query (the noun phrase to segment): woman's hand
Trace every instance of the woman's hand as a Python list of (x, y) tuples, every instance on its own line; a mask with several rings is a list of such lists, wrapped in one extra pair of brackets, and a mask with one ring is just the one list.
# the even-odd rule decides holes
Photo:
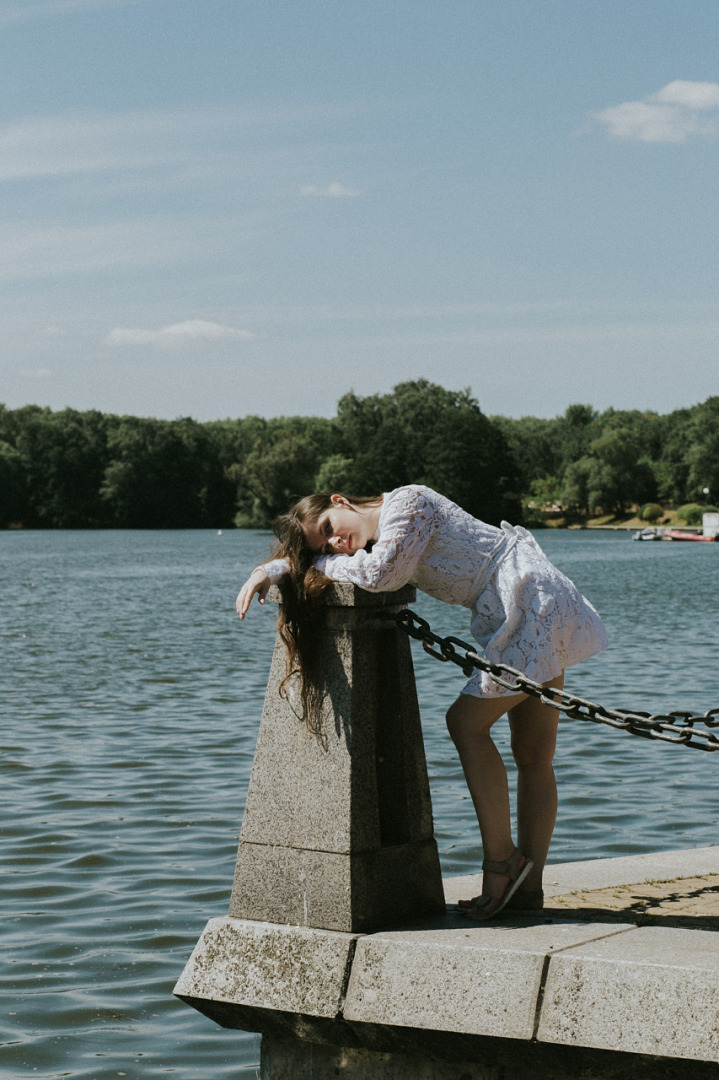
[(236, 611), (243, 620), (250, 606), (253, 597), (256, 593), (260, 604), (264, 604), (266, 596), (271, 585), (270, 577), (260, 568), (256, 568), (243, 586), (236, 600)]

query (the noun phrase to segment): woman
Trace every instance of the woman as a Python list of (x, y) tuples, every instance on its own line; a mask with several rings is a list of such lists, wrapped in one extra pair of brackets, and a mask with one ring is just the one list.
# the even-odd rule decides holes
[[(282, 581), (284, 600), (279, 629), (288, 647), (289, 671), (298, 666), (307, 685), (318, 684), (319, 674), (313, 668), (311, 603), (331, 580), (351, 583), (371, 591), (395, 590), (408, 582), (444, 602), (462, 605), (472, 611), (471, 631), (488, 660), (505, 663), (550, 688), (562, 688), (565, 668), (596, 654), (608, 645), (604, 628), (594, 608), (546, 557), (528, 531), (502, 523), (501, 529), (481, 522), (441, 495), (422, 485), (408, 485), (376, 498), (351, 499), (339, 494), (314, 495), (301, 500), (275, 524), (281, 544), (273, 560), (255, 570), (237, 597), (237, 611), (244, 619), (254, 595), (263, 604), (271, 582)], [(502, 688), (484, 671), (471, 676), (447, 714), (447, 725), (459, 754), (480, 827), (484, 853), (482, 894), (461, 903), (470, 918), (487, 919), (508, 906), (538, 909), (543, 906), (542, 877), (556, 818), (557, 796), (553, 766), (558, 720), (557, 711), (531, 697)], [(513, 754), (518, 770), (517, 804), (518, 846), (512, 841), (507, 773), (490, 733), (493, 725), (506, 711), (509, 717)]]

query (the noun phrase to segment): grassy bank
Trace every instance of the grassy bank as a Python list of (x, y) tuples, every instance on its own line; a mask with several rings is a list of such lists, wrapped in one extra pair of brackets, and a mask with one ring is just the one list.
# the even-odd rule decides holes
[[(650, 523), (641, 519), (634, 513), (624, 515), (603, 515), (595, 517), (576, 515), (546, 515), (542, 521), (535, 520), (530, 524), (529, 528), (568, 529), (596, 529), (619, 530), (635, 530), (644, 528)], [(667, 510), (659, 521), (651, 523), (665, 527), (673, 527), (686, 528), (685, 523), (677, 519), (676, 510)]]

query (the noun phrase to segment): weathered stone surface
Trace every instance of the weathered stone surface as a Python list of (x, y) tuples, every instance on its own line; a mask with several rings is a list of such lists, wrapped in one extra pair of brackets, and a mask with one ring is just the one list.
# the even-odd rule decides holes
[[(264, 1032), (268, 1039), (266, 1058), (277, 1071), (265, 1074), (273, 1080), (301, 1080), (345, 1075), (350, 1080), (374, 1080), (381, 1076), (430, 1080), (494, 1080), (493, 1068), (505, 1080), (688, 1080), (713, 1080), (719, 1073), (719, 936), (709, 932), (556, 919), (550, 923), (514, 916), (481, 926), (450, 915), (408, 929), (365, 936), (231, 919), (211, 920), (175, 990), (178, 995), (222, 1025)], [(272, 1039), (292, 1041), (272, 1050)]]
[(355, 936), (304, 927), (288, 927), (224, 917), (209, 921), (174, 990), (174, 994), (195, 1004), (194, 999), (300, 1013), (312, 1016), (335, 1018), (340, 1008)]
[(447, 930), (413, 930), (374, 934), (360, 939), (353, 963), (344, 1011), (346, 1020), (530, 1040), (533, 1035), (546, 955), (606, 933), (606, 927), (571, 922), (525, 926), (474, 925), (466, 922), (462, 928)]
[(386, 627), (324, 632), (327, 690), (323, 705), (321, 739), (306, 729), (297, 687), (290, 685), (288, 697), (280, 697), (279, 688), (285, 674), (285, 650), (280, 644), (275, 648), (241, 833), (241, 841), (346, 853), (352, 850), (371, 850), (388, 841), (410, 842), (432, 836), (431, 808), (409, 643), (395, 628)]
[(436, 912), (440, 905), (435, 894), (427, 894), (427, 883), (433, 880), (438, 858), (435, 840), (429, 840), (349, 854), (243, 843), (239, 848), (230, 914), (240, 917), (344, 931), (368, 931), (379, 925), (392, 925), (415, 920), (418, 914)]
[[(323, 603), (328, 607), (375, 608), (387, 607), (388, 599), (391, 604), (407, 605), (416, 599), (416, 590), (414, 586), (408, 585), (392, 592), (369, 592), (351, 584), (334, 582), (323, 595)], [(267, 599), (273, 603), (281, 603), (281, 590), (276, 586), (271, 586)]]
[(668, 880), (711, 873), (719, 873), (719, 847), (709, 847), (577, 862), (548, 867), (546, 873), (546, 892), (548, 896), (562, 895), (574, 891), (602, 888), (614, 885), (641, 883), (647, 881)]
[(634, 1054), (647, 1054), (719, 1062), (719, 937), (710, 932), (654, 927), (644, 927), (575, 947), (551, 959), (538, 1031), (540, 1041), (614, 1049)]
[(399, 920), (436, 913), (445, 909), (439, 861), (434, 841), (429, 788), (409, 640), (394, 624), (377, 618), (378, 610), (396, 611), (414, 595), (414, 589), (373, 595), (349, 585), (334, 586), (326, 599), (318, 633), (325, 674), (325, 692), (319, 715), (311, 718), (313, 729), (321, 722), (321, 737), (307, 729), (296, 685), (281, 696), (280, 687), (285, 675), (285, 647), (278, 641), (274, 654), (240, 839), (230, 911), (233, 916), (349, 930), (367, 930)]

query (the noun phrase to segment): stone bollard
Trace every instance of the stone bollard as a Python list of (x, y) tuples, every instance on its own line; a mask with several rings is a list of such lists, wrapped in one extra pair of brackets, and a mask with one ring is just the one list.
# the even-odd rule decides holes
[[(376, 595), (347, 584), (335, 584), (329, 591), (321, 634), (326, 687), (321, 709), (319, 737), (307, 729), (296, 685), (282, 698), (278, 690), (285, 673), (285, 648), (277, 638), (241, 832), (230, 910), (233, 917), (335, 930), (367, 932), (378, 927), (445, 911), (437, 847), (433, 835), (430, 797), (409, 640), (393, 623), (376, 618), (379, 611), (396, 611), (414, 598), (414, 588)], [(279, 600), (277, 588), (269, 598)]]

